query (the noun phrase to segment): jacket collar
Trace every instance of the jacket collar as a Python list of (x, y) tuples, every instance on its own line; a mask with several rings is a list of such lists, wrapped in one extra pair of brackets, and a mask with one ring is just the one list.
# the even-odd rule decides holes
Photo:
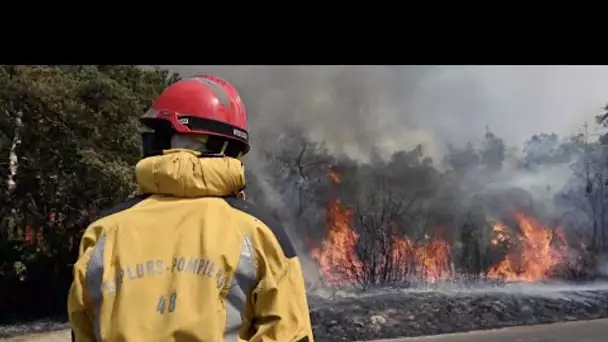
[(239, 160), (221, 155), (201, 157), (200, 153), (190, 150), (175, 149), (164, 151), (163, 155), (145, 158), (138, 162), (135, 172), (138, 185), (144, 193), (159, 194), (181, 197), (221, 197), (238, 195), (245, 188), (244, 166)]

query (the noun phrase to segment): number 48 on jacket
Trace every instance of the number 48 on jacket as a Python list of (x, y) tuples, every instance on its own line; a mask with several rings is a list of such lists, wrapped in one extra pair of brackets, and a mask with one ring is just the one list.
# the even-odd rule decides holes
[(176, 292), (173, 292), (168, 295), (162, 295), (160, 296), (156, 307), (156, 311), (160, 314), (171, 313), (175, 310), (176, 304), (177, 296)]

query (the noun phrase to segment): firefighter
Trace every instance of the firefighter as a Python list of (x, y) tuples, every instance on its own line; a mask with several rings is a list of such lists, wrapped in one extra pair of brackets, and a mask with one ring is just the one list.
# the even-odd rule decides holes
[(152, 130), (143, 134), (143, 158), (135, 167), (136, 180), (143, 194), (106, 212), (87, 228), (81, 241), (78, 260), (74, 267), (74, 279), (69, 294), (68, 309), (73, 338), (76, 342), (103, 341), (201, 341), (304, 342), (313, 340), (302, 270), (293, 246), (279, 223), (243, 200), (244, 168), (240, 160), (249, 150), (246, 113), (239, 94), (229, 83), (215, 76), (204, 75), (180, 80), (164, 90), (140, 121)]

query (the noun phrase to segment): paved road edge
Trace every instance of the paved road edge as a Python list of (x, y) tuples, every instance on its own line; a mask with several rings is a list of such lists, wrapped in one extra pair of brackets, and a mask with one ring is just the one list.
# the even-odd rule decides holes
[(522, 325), (482, 330), (476, 330), (465, 332), (450, 333), (435, 335), (428, 335), (413, 337), (403, 337), (387, 339), (360, 341), (352, 341), (355, 342), (399, 342), (420, 341), (433, 340), (448, 339), (452, 337), (472, 336), (479, 335), (489, 335), (495, 333), (499, 333), (503, 331), (508, 331), (512, 332), (525, 331), (531, 328), (548, 328), (554, 326), (573, 326), (582, 325), (591, 322), (603, 322), (608, 326), (608, 319), (596, 319), (592, 320), (582, 320), (561, 322), (532, 325)]

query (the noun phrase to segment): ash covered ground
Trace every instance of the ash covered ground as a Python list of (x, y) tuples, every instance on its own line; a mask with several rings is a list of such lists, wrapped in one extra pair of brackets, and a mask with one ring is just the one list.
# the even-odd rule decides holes
[(357, 341), (438, 334), (522, 325), (530, 325), (566, 321), (602, 318), (608, 317), (608, 283), (575, 286), (564, 284), (510, 284), (503, 287), (481, 288), (463, 290), (444, 288), (418, 290), (378, 289), (365, 294), (344, 292), (331, 295), (310, 295), (311, 316), (316, 341), (322, 342), (337, 341)]
[[(429, 335), (521, 325), (529, 325), (567, 321), (592, 319), (608, 317), (608, 283), (598, 283), (583, 285), (556, 284), (508, 284), (504, 286), (459, 289), (452, 287), (439, 287), (403, 290), (392, 288), (375, 289), (364, 293), (340, 291), (329, 293), (309, 294), (312, 321), (316, 342), (342, 341), (359, 341), (399, 337)], [(45, 320), (30, 323), (0, 326), (0, 338), (30, 333), (64, 329), (69, 326), (62, 320)]]

